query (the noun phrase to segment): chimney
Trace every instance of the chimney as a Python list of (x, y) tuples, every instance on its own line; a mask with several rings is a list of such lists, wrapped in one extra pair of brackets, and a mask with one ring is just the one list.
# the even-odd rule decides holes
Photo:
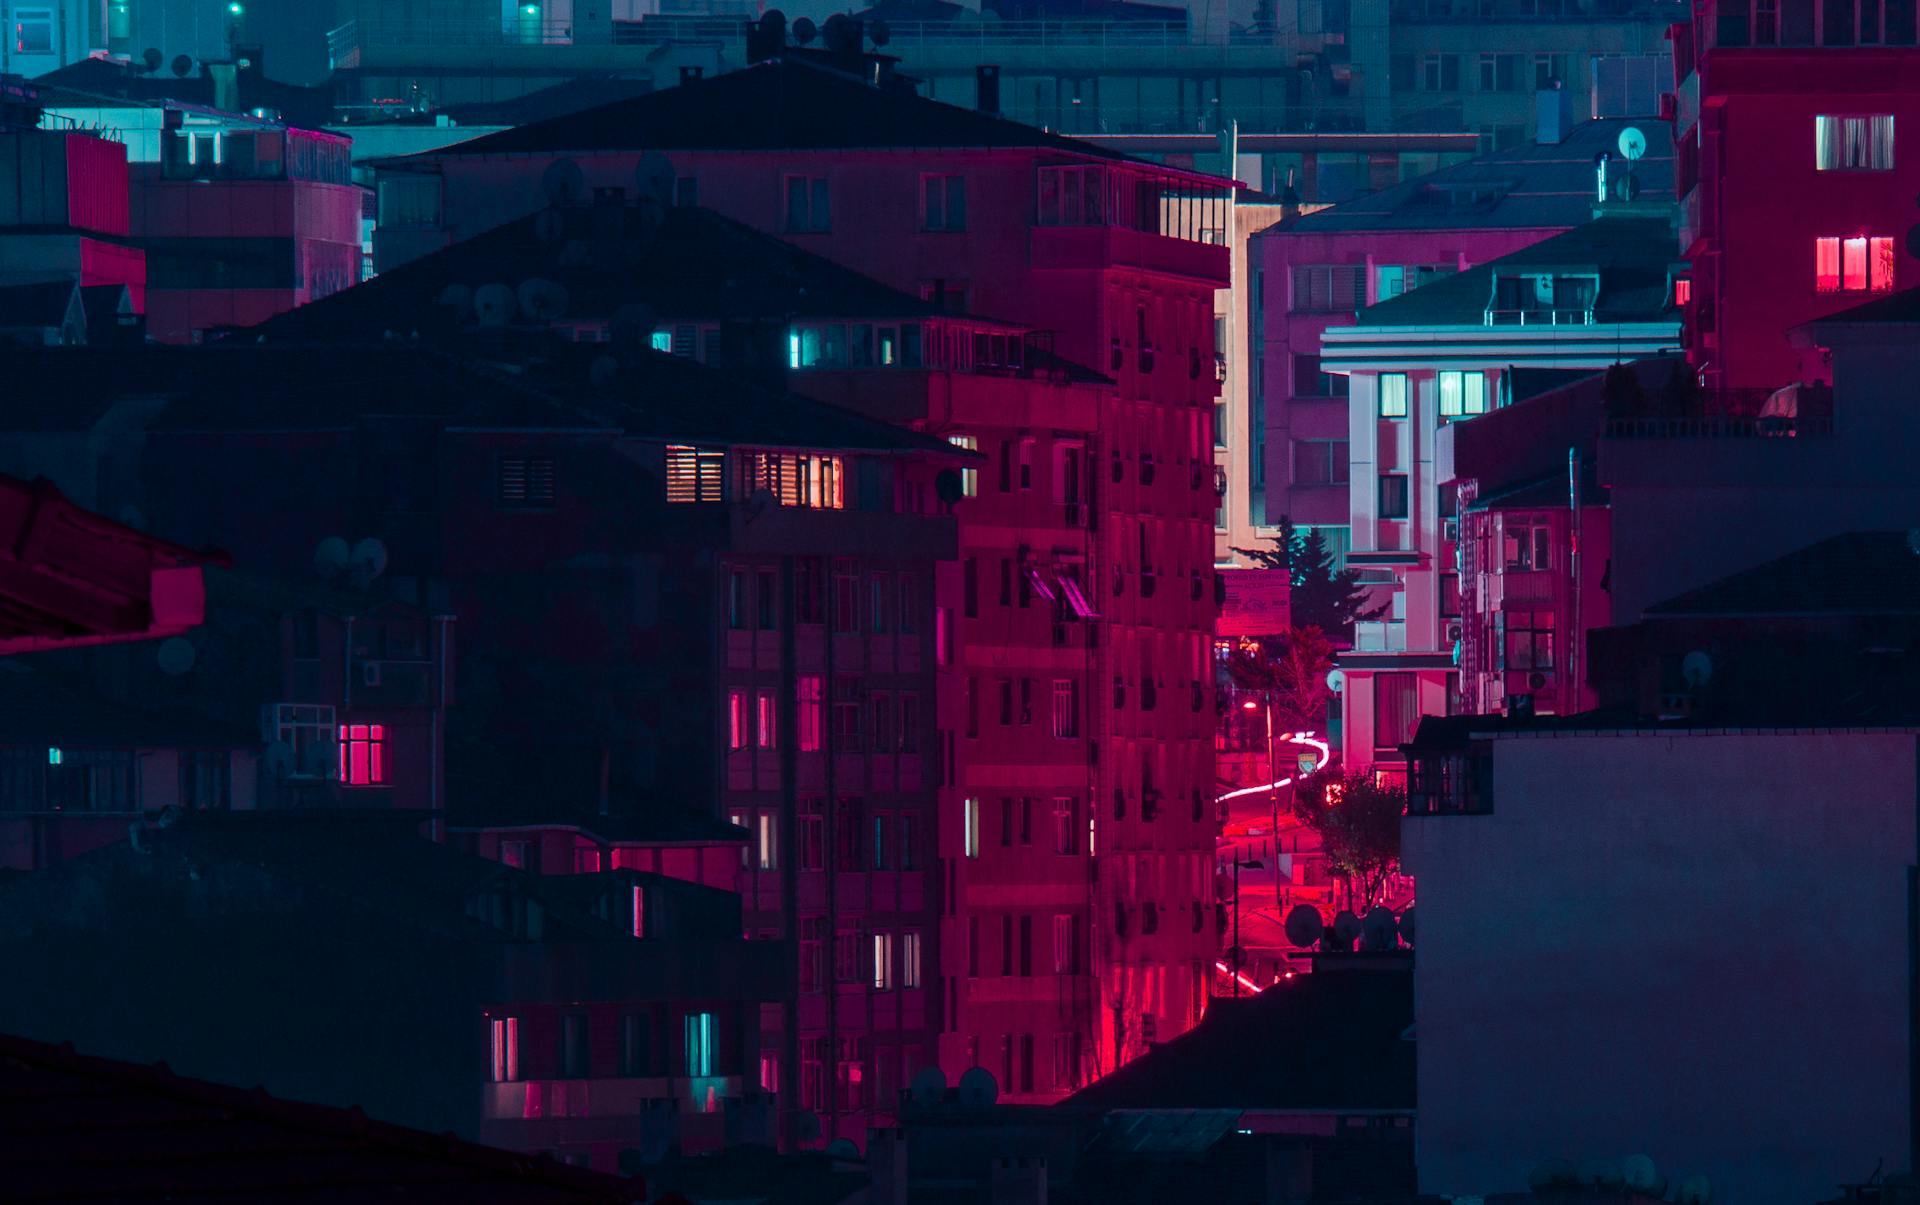
[(1000, 69), (998, 65), (990, 64), (981, 64), (976, 67), (977, 108), (981, 112), (996, 115), (1001, 113), (1000, 98)]
[(1264, 1196), (1265, 1205), (1301, 1205), (1313, 1198), (1313, 1154), (1312, 1149), (1271, 1141), (1266, 1150), (1266, 1190)]
[(872, 1129), (869, 1134), (868, 1163), (870, 1174), (870, 1205), (909, 1205), (909, 1175), (906, 1130), (895, 1127)]
[(1567, 137), (1573, 123), (1571, 96), (1558, 78), (1551, 78), (1545, 87), (1536, 92), (1535, 102), (1537, 142), (1542, 145), (1557, 145)]
[(1047, 1163), (1043, 1156), (1032, 1155), (995, 1157), (991, 1173), (990, 1194), (991, 1205), (1048, 1205)]
[(213, 107), (228, 113), (241, 113), (238, 85), (238, 69), (235, 63), (209, 63), (204, 65), (213, 83)]

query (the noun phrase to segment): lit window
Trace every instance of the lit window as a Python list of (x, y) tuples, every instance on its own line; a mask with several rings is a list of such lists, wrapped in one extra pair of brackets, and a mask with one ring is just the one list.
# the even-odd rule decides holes
[(901, 941), (901, 985), (906, 988), (917, 988), (922, 986), (921, 934), (916, 931), (909, 931), (902, 934)]
[(1055, 974), (1070, 974), (1075, 971), (1074, 958), (1074, 917), (1070, 914), (1057, 914), (1052, 918), (1053, 938), (1053, 970)]
[(834, 456), (764, 452), (742, 454), (738, 457), (739, 473), (738, 489), (740, 497), (750, 497), (759, 490), (767, 490), (780, 505), (830, 509), (845, 508), (845, 466), (842, 457)]
[(764, 812), (758, 815), (755, 843), (758, 869), (766, 871), (778, 869), (777, 840), (777, 816), (769, 812)]
[(964, 851), (966, 857), (975, 858), (980, 857), (980, 822), (978, 797), (965, 799), (964, 816), (965, 831), (964, 836)]
[(1379, 410), (1381, 418), (1403, 418), (1408, 416), (1408, 377), (1403, 373), (1384, 373), (1378, 378), (1379, 388)]
[(1534, 523), (1509, 521), (1504, 524), (1504, 566), (1507, 571), (1544, 571), (1552, 568), (1551, 543), (1551, 527), (1543, 522)]
[(652, 350), (664, 353), (671, 353), (673, 340), (672, 331), (664, 329), (652, 331), (650, 338), (650, 345)]
[(1485, 413), (1487, 395), (1485, 374), (1481, 372), (1442, 371), (1438, 375), (1439, 399), (1439, 413), (1441, 417), (1456, 417)]
[(646, 937), (645, 889), (639, 885), (634, 885), (631, 889), (631, 903), (630, 907), (631, 935), (636, 939)]
[[(961, 473), (963, 497), (976, 497), (978, 492), (978, 470), (974, 468), (962, 468)], [(979, 443), (977, 436), (967, 435), (949, 435), (947, 441), (955, 446), (972, 451), (977, 451)]]
[(891, 934), (875, 933), (872, 937), (873, 961), (873, 986), (875, 990), (891, 990), (894, 986), (893, 943)]
[(819, 752), (823, 746), (824, 679), (817, 675), (803, 675), (798, 678), (796, 686), (799, 748), (800, 752)]
[(1054, 679), (1052, 685), (1052, 731), (1055, 738), (1070, 739), (1078, 737), (1079, 719), (1079, 683), (1077, 679)]
[(339, 780), (344, 784), (357, 786), (380, 785), (386, 783), (385, 725), (341, 725), (338, 729), (339, 751)]
[(574, 874), (594, 874), (599, 872), (601, 868), (601, 854), (598, 849), (588, 848), (575, 849), (574, 858)]
[(511, 1082), (520, 1080), (518, 1041), (518, 1017), (505, 1017), (490, 1019), (491, 1077), (494, 1082)]
[(1674, 305), (1679, 306), (1685, 306), (1691, 303), (1691, 281), (1685, 278), (1674, 281)]
[(684, 1020), (686, 1063), (686, 1074), (690, 1077), (706, 1077), (714, 1075), (714, 1013), (703, 1012), (686, 1014)]
[(533, 868), (532, 843), (525, 840), (501, 841), (500, 850), (500, 860), (507, 866), (519, 869), (528, 869)]
[(1815, 117), (1816, 151), (1816, 169), (1823, 171), (1855, 170), (1870, 171), (1888, 171), (1894, 168), (1894, 117), (1890, 115), (1837, 116), (1821, 115)]
[(756, 747), (765, 750), (777, 749), (776, 695), (771, 691), (764, 690), (756, 693), (756, 716), (755, 733)]
[(746, 749), (748, 745), (749, 727), (747, 692), (739, 688), (728, 691), (728, 747), (732, 752)]
[(43, 8), (20, 8), (15, 11), (15, 25), (14, 32), (16, 53), (28, 55), (54, 54), (54, 23), (52, 10)]
[(1820, 292), (1877, 292), (1891, 290), (1894, 286), (1895, 253), (1893, 238), (1868, 236), (1851, 238), (1825, 237), (1816, 238), (1816, 289)]
[(667, 502), (674, 504), (708, 503), (724, 501), (726, 452), (715, 449), (701, 449), (688, 446), (669, 445), (666, 450)]

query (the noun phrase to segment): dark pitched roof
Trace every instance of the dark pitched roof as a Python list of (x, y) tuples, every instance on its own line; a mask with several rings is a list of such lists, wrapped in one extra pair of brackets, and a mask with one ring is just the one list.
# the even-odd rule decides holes
[[(603, 841), (661, 843), (729, 843), (745, 841), (749, 835), (743, 828), (674, 801), (642, 795), (616, 781), (604, 780), (598, 749), (519, 744), (512, 748), (455, 740), (448, 748), (449, 827), (462, 830), (518, 828), (574, 828)], [(605, 782), (607, 812), (599, 810)]]
[(1677, 316), (1671, 301), (1670, 274), (1676, 259), (1674, 237), (1666, 219), (1607, 217), (1582, 225), (1515, 252), (1358, 311), (1357, 326), (1480, 325), (1492, 298), (1496, 276), (1528, 269), (1598, 270), (1601, 283), (1593, 317), (1596, 323), (1649, 322)]
[(1871, 324), (1904, 325), (1920, 323), (1920, 286), (1900, 291), (1802, 324), (1810, 329), (1827, 324)]
[(1410, 1109), (1414, 1107), (1414, 1049), (1402, 1036), (1413, 1022), (1412, 967), (1397, 959), (1374, 969), (1324, 969), (1283, 982), (1244, 1000), (1214, 999), (1200, 1025), (1067, 1098), (1066, 1105), (1109, 1109)]
[[(36, 77), (33, 83), (39, 89), (44, 103), (98, 104), (101, 100), (122, 100), (141, 107), (170, 101), (207, 107), (215, 105), (215, 82), (204, 66), (192, 77), (175, 77), (165, 65), (160, 72), (149, 74), (125, 62), (89, 57)], [(250, 112), (257, 108), (276, 110), (293, 126), (317, 131), (331, 120), (333, 100), (331, 89), (288, 84), (267, 78), (257, 70), (248, 67), (237, 71), (238, 112)], [(63, 90), (86, 95), (62, 97)]]
[(232, 337), (241, 341), (379, 339), (384, 332), (433, 334), (449, 329), (461, 315), (443, 299), (452, 285), (466, 294), (493, 282), (516, 287), (529, 280), (550, 280), (566, 290), (562, 318), (607, 320), (627, 306), (644, 307), (653, 322), (751, 317), (924, 319), (941, 315), (934, 305), (713, 212), (692, 207), (668, 209), (656, 230), (644, 229), (636, 206), (597, 210), (585, 205), (545, 211), (504, 225), (381, 274), (362, 284), (277, 316)]
[(1920, 615), (1920, 547), (1909, 533), (1900, 531), (1868, 531), (1838, 535), (1650, 606), (1646, 614), (1655, 618), (1867, 616)]
[(807, 150), (909, 147), (963, 149), (1023, 148), (1058, 151), (1085, 158), (1134, 161), (1130, 156), (982, 112), (927, 99), (904, 87), (875, 87), (841, 73), (791, 58), (764, 62), (638, 97), (388, 162), (401, 163), (486, 155), (641, 150)]
[(463, 126), (521, 126), (568, 116), (575, 113), (648, 94), (656, 88), (651, 77), (637, 79), (619, 76), (581, 76), (522, 95), (502, 100), (467, 102), (442, 106), (434, 110), (435, 117), (443, 115)]
[(77, 286), (72, 280), (0, 286), (0, 328), (57, 328), (63, 326), (72, 314)]
[(1646, 155), (1631, 165), (1644, 201), (1673, 197), (1673, 155), (1670, 125), (1657, 120), (1604, 119), (1580, 124), (1559, 144), (1529, 143), (1485, 155), (1301, 217), (1278, 232), (1318, 233), (1382, 230), (1553, 229), (1573, 227), (1590, 219), (1594, 205), (1596, 153), (1610, 151), (1619, 165), (1619, 133), (1630, 125), (1641, 130), (1648, 140)]
[(163, 1063), (149, 1066), (79, 1055), (71, 1047), (0, 1036), (0, 1175), (12, 1199), (329, 1201), (489, 1203), (638, 1202), (646, 1198), (644, 1183), (557, 1164), (549, 1158), (514, 1153), (366, 1119), (359, 1111), (279, 1100), (258, 1089), (241, 1089), (175, 1075)]

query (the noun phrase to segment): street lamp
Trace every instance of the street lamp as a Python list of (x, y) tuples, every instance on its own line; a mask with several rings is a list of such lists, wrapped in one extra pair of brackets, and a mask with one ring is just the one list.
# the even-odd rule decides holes
[(1270, 808), (1270, 836), (1273, 851), (1277, 856), (1278, 850), (1277, 838), (1278, 822), (1277, 785), (1278, 779), (1275, 751), (1271, 693), (1271, 689), (1263, 689), (1261, 703), (1249, 698), (1240, 705), (1247, 711), (1264, 710), (1264, 722), (1268, 769), (1267, 773)]
[(1239, 997), (1241, 984), (1240, 966), (1245, 960), (1245, 952), (1240, 942), (1240, 916), (1241, 912), (1240, 869), (1263, 869), (1263, 863), (1257, 859), (1244, 860), (1237, 858), (1233, 861), (1234, 873), (1234, 940), (1229, 959), (1230, 968), (1233, 978), (1234, 996)]

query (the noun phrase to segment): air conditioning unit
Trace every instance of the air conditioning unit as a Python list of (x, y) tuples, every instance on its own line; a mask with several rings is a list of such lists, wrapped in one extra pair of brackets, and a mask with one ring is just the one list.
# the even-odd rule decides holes
[(1459, 539), (1459, 522), (1457, 517), (1449, 517), (1442, 520), (1442, 535), (1444, 541), (1457, 543)]
[(362, 685), (371, 688), (377, 688), (381, 685), (383, 663), (375, 659), (361, 662), (361, 671)]
[(1463, 638), (1463, 625), (1461, 621), (1451, 620), (1446, 623), (1444, 643), (1449, 644), (1459, 644)]

